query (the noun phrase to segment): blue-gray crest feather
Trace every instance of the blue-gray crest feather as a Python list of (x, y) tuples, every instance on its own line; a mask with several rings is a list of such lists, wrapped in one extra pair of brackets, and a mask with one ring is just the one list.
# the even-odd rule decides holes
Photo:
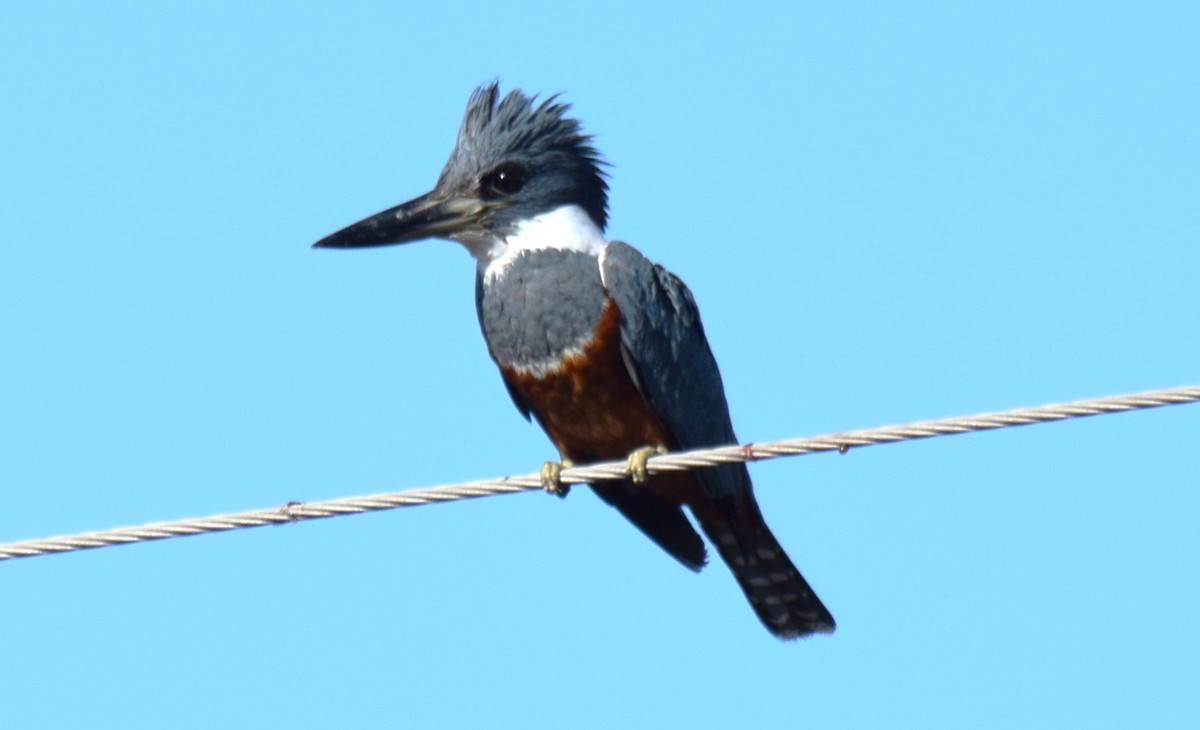
[(537, 96), (528, 96), (519, 90), (511, 90), (501, 100), (498, 84), (494, 82), (477, 88), (469, 99), (453, 151), (439, 178), (438, 186), (470, 186), (474, 179), (504, 162), (517, 162), (528, 168), (530, 175), (530, 190), (513, 204), (521, 215), (541, 213), (546, 210), (529, 210), (521, 200), (536, 201), (543, 205), (579, 204), (603, 231), (607, 221), (607, 184), (603, 170), (604, 162), (577, 120), (566, 115), (570, 107), (553, 95), (537, 103)]

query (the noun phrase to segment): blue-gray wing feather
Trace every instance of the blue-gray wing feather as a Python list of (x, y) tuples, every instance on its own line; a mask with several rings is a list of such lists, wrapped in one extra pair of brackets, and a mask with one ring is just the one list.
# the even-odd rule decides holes
[[(621, 335), (626, 361), (642, 394), (651, 404), (676, 442), (672, 447), (686, 450), (736, 443), (719, 370), (704, 333), (697, 306), (686, 285), (666, 269), (649, 261), (635, 249), (621, 242), (611, 242), (601, 258), (602, 277), (608, 293), (622, 314)], [(743, 468), (697, 470), (709, 494), (730, 494), (742, 485)]]

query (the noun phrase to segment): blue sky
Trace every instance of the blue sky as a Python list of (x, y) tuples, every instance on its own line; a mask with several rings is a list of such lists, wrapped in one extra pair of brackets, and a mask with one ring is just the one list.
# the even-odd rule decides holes
[[(205, 4), (201, 7), (49, 2), (0, 9), (0, 177), (5, 263), (0, 268), (0, 542), (533, 471), (554, 453), (541, 433), (518, 417), (486, 355), (473, 314), (471, 259), (456, 245), (434, 242), (364, 252), (310, 251), (316, 238), (433, 186), (472, 88), (494, 78), (532, 92), (563, 92), (612, 165), (612, 237), (630, 241), (691, 285), (723, 372), (739, 436), (759, 441), (1200, 382), (1200, 96), (1195, 3), (785, 3), (716, 8), (638, 4)], [(764, 463), (751, 468), (770, 525), (840, 622), (836, 635), (784, 645), (764, 632), (721, 565), (696, 576), (679, 567), (583, 488), (564, 501), (528, 494), (0, 564), (0, 687), (6, 726), (569, 727), (1185, 726), (1199, 724), (1200, 406), (1181, 407)]]

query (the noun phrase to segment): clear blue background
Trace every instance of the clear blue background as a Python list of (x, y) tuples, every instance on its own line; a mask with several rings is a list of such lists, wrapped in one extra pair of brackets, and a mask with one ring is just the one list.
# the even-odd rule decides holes
[[(494, 78), (532, 92), (564, 92), (614, 167), (611, 231), (684, 277), (699, 299), (741, 438), (760, 441), (1200, 382), (1200, 11), (1195, 3), (779, 3), (708, 9), (696, 4), (418, 3), (279, 5), (8, 2), (0, 12), (0, 373), (0, 540), (6, 541), (532, 471), (554, 454), (540, 431), (519, 419), (486, 355), (473, 314), (471, 259), (456, 245), (433, 242), (366, 252), (310, 251), (314, 239), (433, 186), (472, 88)], [(1200, 405), (763, 463), (751, 470), (769, 522), (840, 622), (836, 635), (784, 645), (762, 630), (723, 567), (689, 574), (581, 488), (563, 503), (536, 493), (0, 564), (0, 703), (5, 727), (938, 727), (1179, 727), (1200, 725)]]

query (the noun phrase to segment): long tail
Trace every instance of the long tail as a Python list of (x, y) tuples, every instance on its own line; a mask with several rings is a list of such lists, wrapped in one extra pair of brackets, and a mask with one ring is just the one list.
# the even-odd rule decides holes
[(781, 639), (795, 639), (815, 633), (829, 633), (835, 629), (835, 620), (794, 565), (766, 524), (751, 491), (748, 487), (738, 496), (717, 500), (711, 506), (717, 509), (692, 509), (702, 529), (730, 569), (759, 618), (770, 632)]

